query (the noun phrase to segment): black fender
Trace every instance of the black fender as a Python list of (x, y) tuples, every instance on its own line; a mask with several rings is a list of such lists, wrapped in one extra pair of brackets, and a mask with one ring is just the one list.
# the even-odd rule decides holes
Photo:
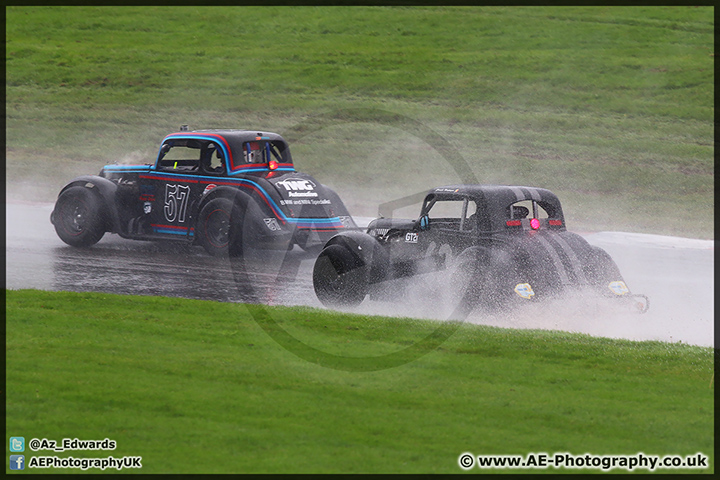
[(466, 248), (455, 260), (455, 265), (460, 266), (467, 264), (470, 268), (473, 283), (468, 293), (475, 297), (476, 301), (488, 307), (502, 307), (508, 299), (514, 295), (514, 287), (519, 283), (527, 282), (525, 274), (517, 265), (510, 252), (498, 245), (489, 246), (474, 246)]
[(590, 246), (586, 260), (585, 271), (591, 283), (597, 285), (606, 285), (612, 281), (624, 281), (617, 265), (610, 255), (603, 249), (597, 246)]
[(513, 255), (522, 277), (528, 278), (525, 282), (530, 283), (535, 293), (539, 296), (558, 294), (568, 287), (577, 287), (588, 286), (604, 292), (611, 292), (608, 288), (611, 282), (624, 282), (617, 265), (603, 249), (591, 245), (581, 236), (571, 232), (564, 231), (560, 232), (541, 232), (536, 235), (521, 240), (516, 243)]
[(624, 281), (619, 269), (610, 255), (602, 248), (589, 244), (586, 239), (575, 233), (565, 231), (556, 234), (574, 253), (576, 261), (580, 263), (573, 268), (578, 283), (588, 285), (599, 288), (605, 291), (610, 282)]
[(637, 313), (645, 313), (649, 308), (649, 299), (646, 295), (633, 293), (625, 282), (616, 263), (608, 253), (600, 247), (594, 246), (588, 244), (588, 254), (585, 259), (586, 264), (584, 268), (590, 284), (597, 289), (600, 293), (612, 298), (617, 298), (622, 300), (628, 302)]
[[(63, 187), (59, 193), (58, 197), (65, 191), (71, 187), (78, 186), (86, 188), (93, 192), (100, 199), (103, 211), (108, 219), (106, 227), (108, 231), (115, 233), (122, 232), (121, 224), (117, 207), (115, 200), (118, 186), (117, 184), (103, 177), (92, 175), (85, 175), (74, 179)], [(53, 224), (54, 210), (50, 217)]]
[(367, 271), (367, 278), (369, 283), (377, 283), (385, 280), (389, 278), (390, 264), (389, 254), (376, 238), (364, 232), (358, 231), (348, 231), (335, 235), (326, 243), (324, 248), (334, 245), (339, 245), (344, 247), (350, 252), (359, 268), (365, 268)]
[(450, 298), (454, 309), (450, 318), (455, 319), (465, 319), (475, 308), (480, 308), (487, 312), (496, 312), (505, 310), (516, 301), (514, 290), (515, 285), (521, 283), (522, 275), (515, 267), (511, 254), (499, 245), (482, 246), (476, 245), (464, 249), (448, 266), (448, 274), (447, 278)]
[(569, 286), (581, 286), (587, 284), (587, 277), (583, 268), (586, 263), (585, 258), (589, 249), (586, 241), (578, 235), (565, 231), (561, 232), (540, 232), (518, 240), (513, 245), (513, 256), (519, 278), (522, 280), (517, 283), (529, 283), (537, 296), (541, 297), (558, 294)]
[(203, 196), (198, 199), (197, 203), (193, 206), (193, 210), (199, 212), (206, 203), (213, 199), (223, 197), (237, 202), (243, 206), (247, 205), (252, 199), (249, 195), (235, 187), (222, 186), (218, 186), (207, 191)]

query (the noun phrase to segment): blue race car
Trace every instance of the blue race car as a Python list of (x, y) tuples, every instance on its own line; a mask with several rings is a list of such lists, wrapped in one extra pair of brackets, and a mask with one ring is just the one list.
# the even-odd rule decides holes
[(58, 236), (67, 244), (78, 247), (88, 247), (99, 241), (106, 232), (115, 233), (124, 238), (140, 240), (173, 240), (202, 245), (212, 256), (242, 255), (244, 248), (290, 249), (296, 244), (305, 250), (317, 252), (335, 234), (356, 225), (338, 195), (309, 175), (295, 171), (288, 143), (276, 133), (240, 130), (188, 130), (184, 125), (179, 132), (170, 134), (163, 139), (155, 163), (142, 165), (105, 165), (97, 176), (82, 176), (74, 179), (60, 191), (51, 219)]

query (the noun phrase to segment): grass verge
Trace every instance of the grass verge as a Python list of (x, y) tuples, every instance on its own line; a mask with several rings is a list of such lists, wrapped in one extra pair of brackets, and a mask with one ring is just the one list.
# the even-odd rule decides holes
[[(710, 457), (710, 466), (703, 473), (714, 472), (714, 418), (713, 349), (677, 344), (613, 340), (560, 332), (512, 330), (464, 324), (442, 346), (407, 364), (371, 372), (353, 372), (323, 367), (298, 358), (275, 343), (253, 318), (251, 306), (170, 298), (123, 296), (106, 294), (7, 290), (6, 295), (7, 335), (7, 436), (56, 439), (68, 438), (117, 440), (114, 452), (71, 452), (74, 457), (142, 455), (143, 473), (460, 473), (457, 458), (462, 452), (503, 455), (554, 452), (605, 454), (692, 455), (700, 451)], [(345, 356), (377, 356), (404, 349), (436, 329), (437, 323), (417, 320), (358, 316), (304, 308), (266, 307), (277, 324), (319, 350)]]

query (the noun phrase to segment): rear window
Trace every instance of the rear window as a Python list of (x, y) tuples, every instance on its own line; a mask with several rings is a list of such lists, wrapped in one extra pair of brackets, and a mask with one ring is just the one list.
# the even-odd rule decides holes
[(284, 156), (284, 150), (285, 146), (282, 142), (262, 141), (243, 142), (243, 159), (244, 163), (259, 164), (264, 164), (274, 160), (279, 163), (285, 163)]
[(507, 227), (514, 227), (531, 228), (535, 230), (543, 226), (548, 227), (562, 227), (562, 221), (555, 217), (556, 211), (553, 204), (529, 200), (524, 200), (513, 203), (506, 208), (505, 217)]

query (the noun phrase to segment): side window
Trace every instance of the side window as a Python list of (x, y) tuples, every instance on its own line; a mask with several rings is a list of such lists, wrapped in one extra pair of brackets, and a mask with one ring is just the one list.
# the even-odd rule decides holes
[(508, 220), (522, 220), (526, 218), (531, 219), (529, 218), (547, 219), (549, 216), (548, 212), (539, 204), (531, 200), (526, 200), (514, 203), (507, 208), (506, 215)]
[(455, 230), (470, 231), (478, 227), (476, 218), (477, 206), (475, 202), (467, 199), (458, 199), (456, 200), (442, 200), (436, 201), (429, 207), (428, 214), (430, 221), (433, 225)]
[(222, 151), (213, 143), (208, 143), (202, 147), (201, 151), (200, 166), (200, 173), (207, 175), (220, 175), (225, 173), (225, 163)]
[(165, 171), (171, 171), (175, 173), (197, 174), (200, 162), (201, 142), (193, 140), (173, 140), (162, 145), (158, 168)]

